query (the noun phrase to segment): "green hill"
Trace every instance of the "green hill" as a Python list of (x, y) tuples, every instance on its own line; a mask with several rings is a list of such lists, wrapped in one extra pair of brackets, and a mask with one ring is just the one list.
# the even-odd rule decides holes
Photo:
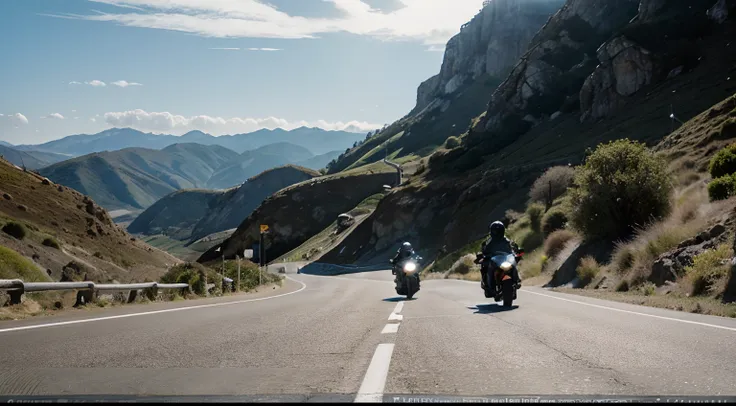
[(237, 153), (220, 146), (207, 146), (196, 144), (176, 144), (160, 150), (132, 148), (117, 151), (96, 153), (69, 160), (42, 169), (40, 173), (52, 180), (72, 188), (91, 197), (108, 209), (142, 209), (148, 207), (164, 196), (177, 190), (204, 186), (214, 172), (224, 164), (238, 157)]

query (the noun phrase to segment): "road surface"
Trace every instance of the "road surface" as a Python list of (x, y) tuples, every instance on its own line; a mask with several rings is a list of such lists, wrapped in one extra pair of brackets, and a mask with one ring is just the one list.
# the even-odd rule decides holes
[(415, 300), (403, 301), (395, 293), (390, 272), (386, 271), (337, 276), (298, 275), (291, 266), (283, 289), (254, 295), (71, 312), (58, 316), (0, 323), (0, 396), (45, 395), (63, 396), (78, 395), (247, 395), (246, 400), (367, 401), (391, 400), (405, 394), (466, 396), (513, 395), (736, 395), (736, 320), (656, 309), (550, 292), (539, 288), (522, 288), (514, 309), (506, 310), (484, 298), (477, 283), (446, 280), (425, 281)]

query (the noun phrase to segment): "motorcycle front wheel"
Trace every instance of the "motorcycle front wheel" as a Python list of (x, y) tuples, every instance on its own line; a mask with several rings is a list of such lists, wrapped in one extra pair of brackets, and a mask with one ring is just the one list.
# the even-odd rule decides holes
[(413, 277), (409, 277), (406, 281), (407, 299), (412, 299), (413, 295), (417, 292), (416, 285), (416, 281)]
[(513, 281), (507, 280), (503, 282), (502, 290), (503, 304), (504, 307), (511, 307), (514, 299), (514, 290)]

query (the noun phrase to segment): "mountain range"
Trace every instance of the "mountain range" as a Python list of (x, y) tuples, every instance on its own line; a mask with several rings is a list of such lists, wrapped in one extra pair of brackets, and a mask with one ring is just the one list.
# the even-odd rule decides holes
[(0, 155), (4, 157), (9, 162), (21, 168), (25, 166), (28, 169), (35, 170), (71, 158), (66, 155), (49, 152), (34, 151), (32, 150), (24, 151), (18, 150), (10, 144), (3, 142), (0, 145)]
[(67, 160), (41, 169), (39, 173), (54, 181), (90, 196), (108, 210), (128, 210), (139, 211), (147, 208), (163, 197), (181, 189), (207, 188), (212, 189), (225, 189), (240, 185), (249, 178), (269, 169), (289, 164), (294, 164), (319, 169), (326, 165), (326, 160), (336, 152), (315, 156), (307, 148), (283, 142), (264, 146), (241, 154), (218, 145), (205, 145), (193, 143), (173, 144), (162, 149), (130, 148), (115, 151), (94, 153)]
[(290, 131), (278, 128), (273, 130), (263, 129), (251, 133), (231, 135), (213, 136), (200, 131), (191, 131), (181, 136), (151, 134), (128, 128), (112, 128), (96, 134), (71, 135), (60, 139), (37, 145), (19, 145), (12, 148), (23, 151), (39, 151), (63, 154), (74, 156), (80, 156), (98, 152), (119, 150), (129, 148), (162, 149), (174, 144), (183, 143), (194, 143), (206, 145), (218, 145), (232, 150), (241, 153), (275, 143), (285, 142), (306, 148), (315, 155), (320, 155), (339, 150), (343, 151), (351, 147), (358, 141), (364, 138), (364, 134), (341, 131), (329, 131), (318, 128), (301, 127)]

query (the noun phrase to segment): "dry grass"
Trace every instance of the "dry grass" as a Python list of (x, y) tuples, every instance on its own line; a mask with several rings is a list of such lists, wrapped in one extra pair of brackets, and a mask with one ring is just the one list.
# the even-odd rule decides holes
[(702, 297), (688, 297), (675, 294), (665, 295), (654, 295), (644, 296), (640, 291), (624, 292), (614, 292), (602, 290), (562, 288), (556, 288), (552, 290), (561, 292), (627, 303), (687, 312), (726, 317), (736, 318), (736, 303), (725, 304), (718, 300), (712, 298)]
[(725, 286), (730, 272), (730, 261), (732, 254), (731, 244), (722, 244), (715, 249), (706, 251), (694, 257), (692, 266), (686, 268), (686, 280), (693, 296), (702, 295), (717, 295), (725, 290)]
[(451, 266), (450, 270), (450, 274), (457, 274), (464, 275), (468, 274), (472, 271), (480, 267), (474, 263), (475, 258), (476, 258), (474, 254), (466, 254), (460, 258)]
[(544, 252), (548, 257), (552, 258), (559, 254), (564, 248), (567, 243), (571, 240), (576, 237), (575, 233), (569, 230), (564, 229), (555, 231), (549, 235), (545, 241), (544, 246)]
[(635, 286), (644, 281), (651, 270), (653, 264), (660, 255), (674, 248), (683, 241), (693, 237), (706, 228), (711, 220), (725, 214), (733, 203), (732, 201), (716, 202), (709, 202), (704, 184), (699, 182), (676, 191), (674, 198), (674, 209), (668, 217), (645, 228), (638, 230), (633, 239), (627, 242), (619, 242), (612, 255), (610, 270), (619, 274), (625, 274), (631, 285)]
[(581, 285), (584, 286), (588, 285), (600, 272), (602, 268), (600, 264), (591, 256), (587, 256), (581, 259), (579, 265), (576, 271), (578, 277)]

